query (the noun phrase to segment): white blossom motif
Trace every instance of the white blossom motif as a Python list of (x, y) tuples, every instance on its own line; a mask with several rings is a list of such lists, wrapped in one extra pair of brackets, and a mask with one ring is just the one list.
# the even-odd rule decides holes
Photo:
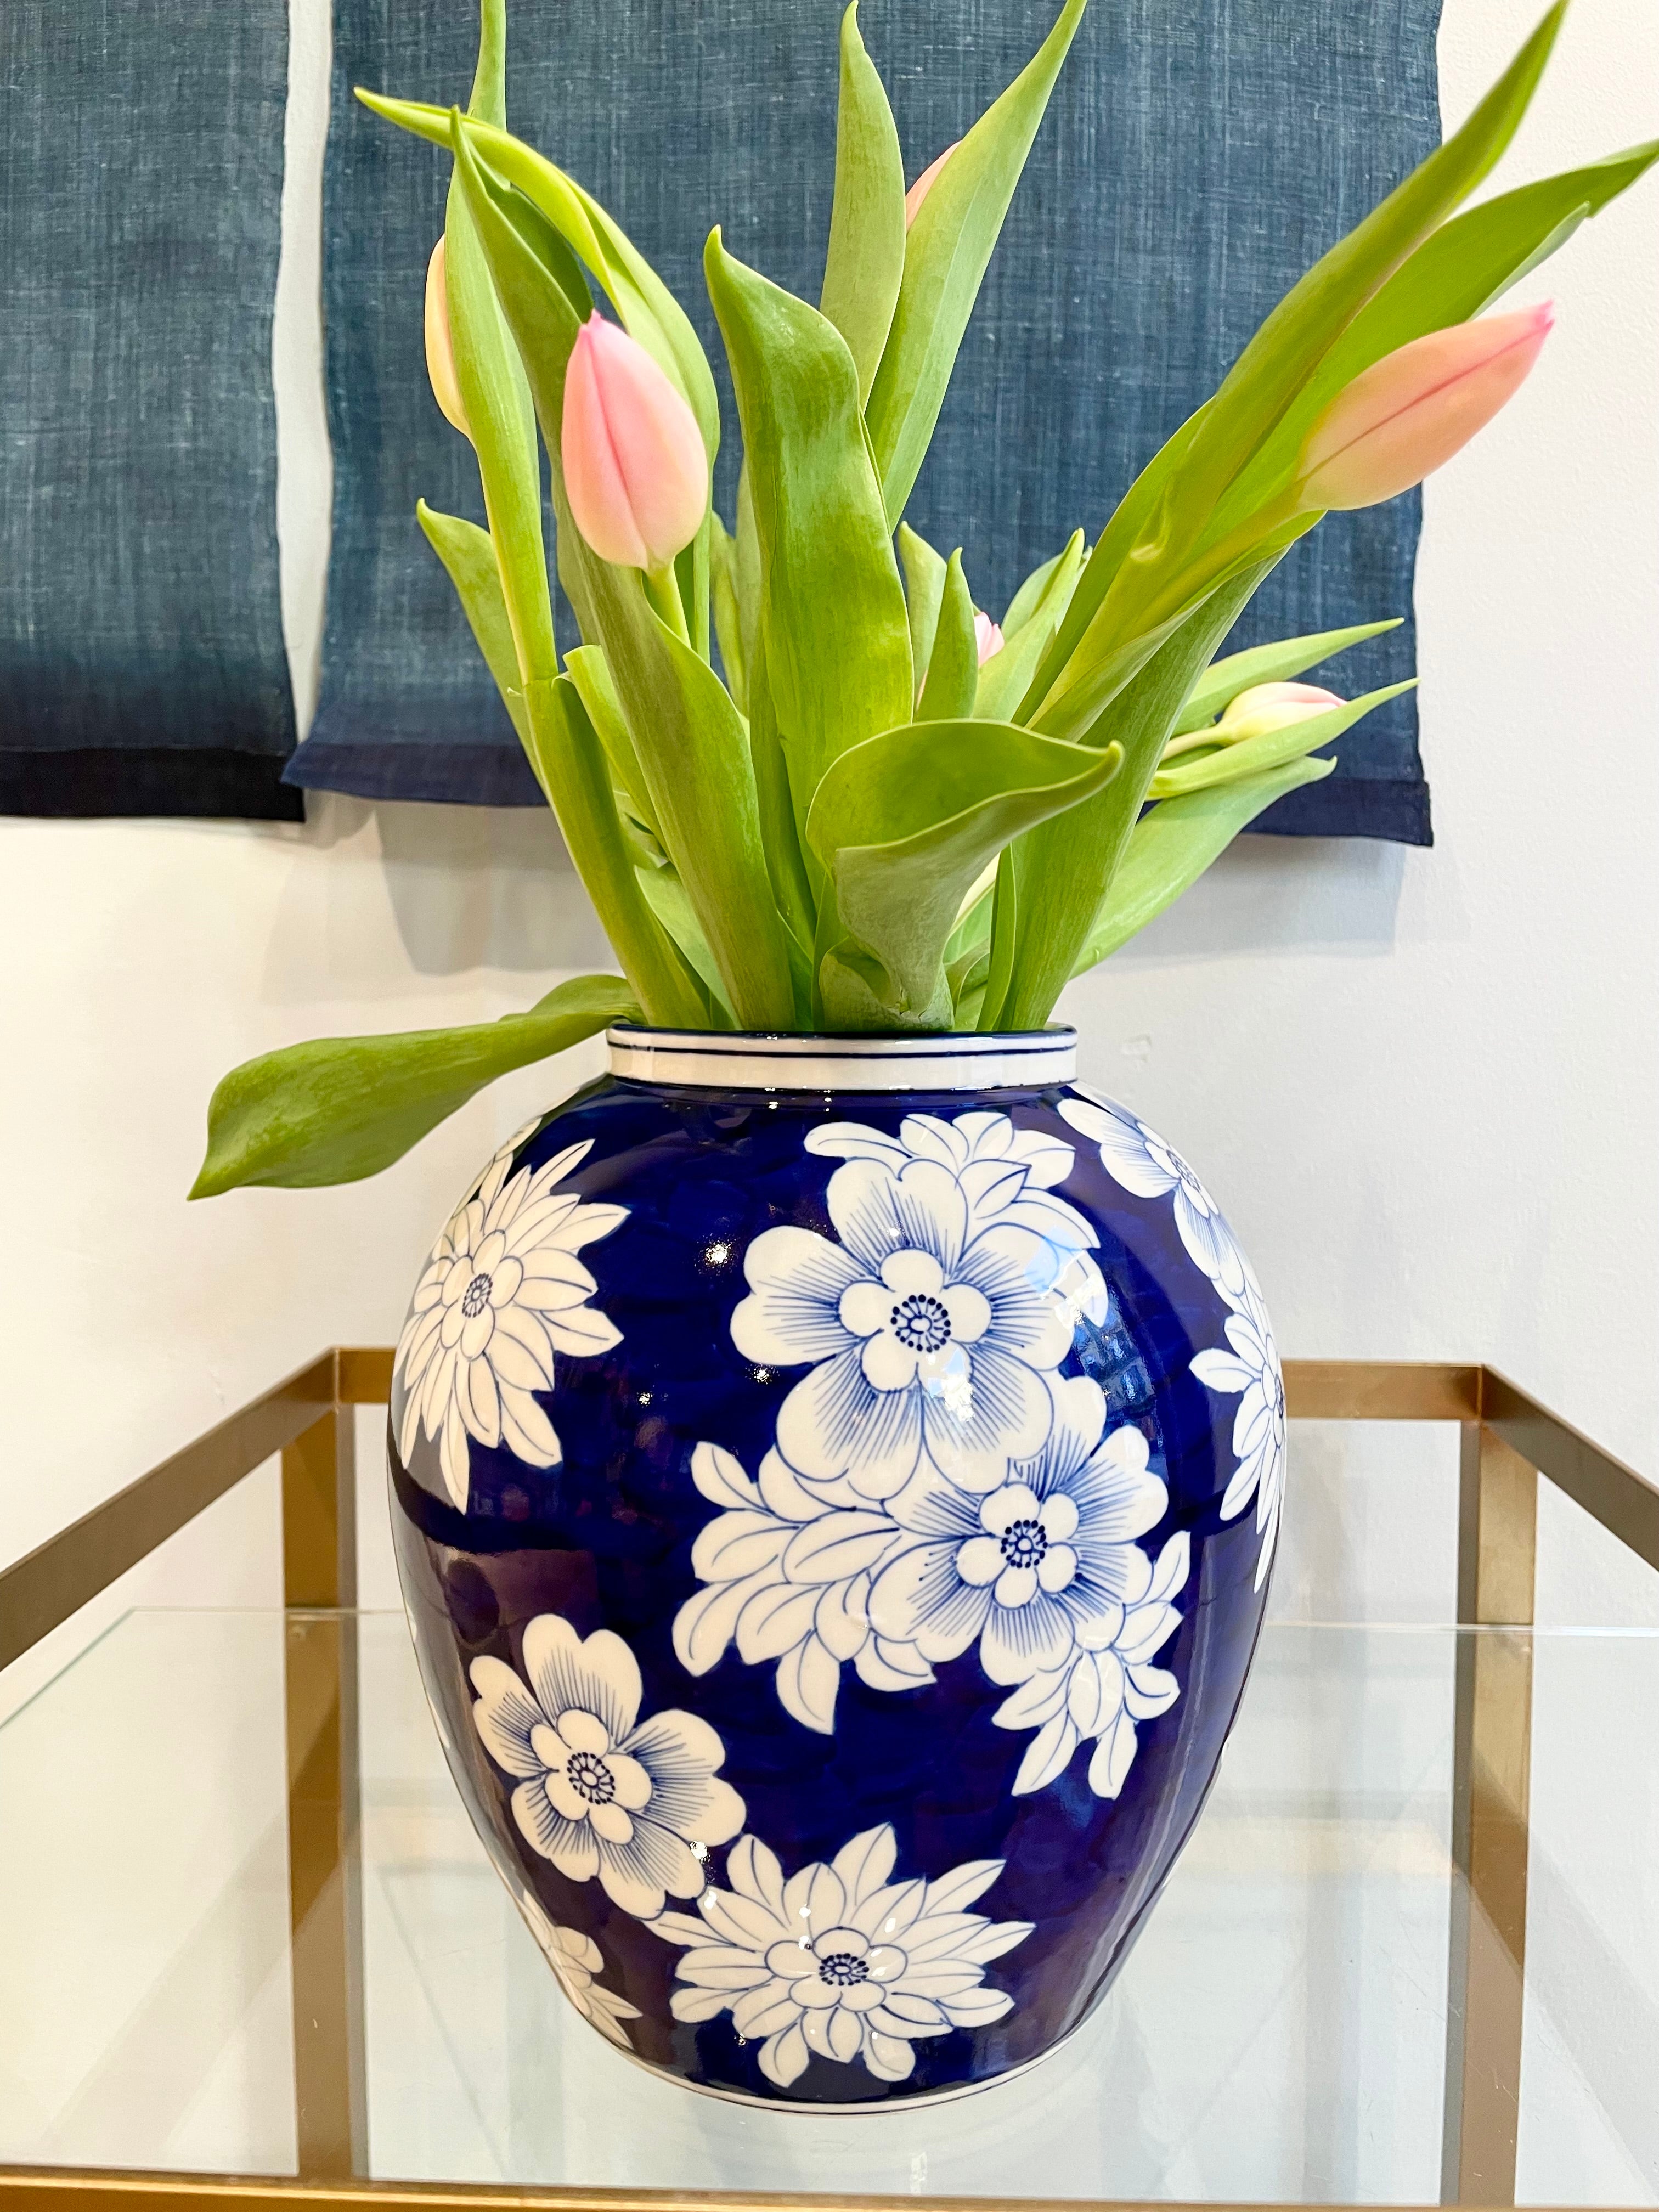
[(563, 1992), (578, 2012), (613, 2044), (627, 2051), (632, 2047), (623, 2021), (641, 2016), (639, 2008), (598, 1982), (605, 1963), (599, 1947), (591, 1937), (578, 1930), (553, 1923), (527, 1891), (517, 1894), (520, 1913), (545, 1954)]
[(1126, 1109), (1096, 1094), (1082, 1091), (1082, 1095), (1060, 1100), (1058, 1111), (1069, 1124), (1097, 1146), (1102, 1165), (1129, 1194), (1147, 1200), (1173, 1194), (1175, 1218), (1183, 1245), (1194, 1263), (1231, 1303), (1243, 1294), (1245, 1271), (1243, 1258), (1218, 1206), (1181, 1155)]
[[(889, 1506), (890, 1514), (907, 1532), (907, 1540), (880, 1567), (868, 1601), (870, 1620), (878, 1635), (912, 1644), (929, 1663), (955, 1659), (977, 1642), (980, 1664), (989, 1680), (1006, 1686), (1066, 1665), (1076, 1650), (1108, 1650), (1121, 1632), (1127, 1608), (1142, 1601), (1152, 1581), (1151, 1562), (1135, 1540), (1164, 1517), (1167, 1487), (1149, 1468), (1147, 1443), (1139, 1429), (1125, 1425), (1105, 1436), (1105, 1401), (1098, 1385), (1085, 1377), (1050, 1382), (1055, 1413), (1042, 1450), (1017, 1463), (1008, 1481), (981, 1497), (968, 1495), (925, 1468)], [(832, 1541), (836, 1516), (824, 1525), (826, 1541)]]
[(717, 1773), (725, 1759), (725, 1744), (707, 1721), (675, 1709), (639, 1722), (642, 1683), (635, 1656), (619, 1636), (603, 1628), (582, 1640), (562, 1616), (544, 1613), (526, 1626), (522, 1645), (525, 1679), (497, 1657), (480, 1656), (471, 1664), (475, 1726), (492, 1759), (517, 1782), (510, 1800), (514, 1821), (532, 1848), (572, 1881), (599, 1879), (614, 1904), (639, 1918), (650, 1919), (663, 1910), (665, 1893), (691, 1897), (703, 1886), (706, 1851), (737, 1834), (745, 1818), (744, 1801)]
[(475, 1193), (459, 1207), (438, 1240), (416, 1290), (397, 1352), (396, 1370), (404, 1395), (398, 1444), (406, 1465), (422, 1431), (439, 1443), (442, 1477), (453, 1504), (465, 1511), (470, 1493), (470, 1437), (489, 1447), (505, 1443), (526, 1464), (547, 1468), (562, 1457), (559, 1437), (534, 1395), (553, 1385), (556, 1350), (570, 1356), (596, 1356), (620, 1342), (620, 1331), (589, 1300), (596, 1294), (595, 1279), (574, 1255), (626, 1220), (628, 1208), (588, 1202), (556, 1185), (585, 1158), (592, 1141), (570, 1146), (539, 1167), (507, 1178), (514, 1152), (531, 1126), (495, 1154)]
[(997, 1726), (1010, 1729), (1037, 1729), (1012, 1784), (1012, 1795), (1028, 1794), (1048, 1786), (1066, 1771), (1080, 1741), (1095, 1741), (1086, 1778), (1098, 1797), (1115, 1798), (1121, 1791), (1137, 1749), (1137, 1724), (1158, 1717), (1176, 1702), (1181, 1687), (1174, 1674), (1152, 1663), (1154, 1656), (1179, 1626), (1182, 1615), (1171, 1601), (1187, 1583), (1190, 1560), (1190, 1540), (1184, 1530), (1167, 1540), (1154, 1565), (1139, 1554), (1148, 1571), (1139, 1595), (1125, 1606), (1114, 1637), (1099, 1648), (1081, 1648), (1060, 1668), (1035, 1674), (1021, 1685), (993, 1717)]
[(880, 2081), (902, 2081), (913, 2072), (916, 2039), (992, 2024), (1012, 2009), (1008, 1993), (982, 1985), (985, 1967), (1032, 1933), (1030, 1922), (996, 1922), (966, 1910), (997, 1880), (1005, 1861), (974, 1861), (937, 1880), (890, 1881), (897, 1852), (893, 1830), (884, 1825), (854, 1836), (829, 1863), (806, 1865), (786, 1881), (777, 1856), (751, 1835), (742, 1837), (726, 1858), (727, 1891), (709, 1886), (698, 1899), (699, 1917), (668, 1911), (653, 1923), (655, 1931), (684, 1948), (671, 2008), (677, 2020), (696, 2023), (728, 2010), (738, 2035), (760, 2042), (760, 2069), (780, 2089), (792, 2086), (816, 2055), (848, 2065), (858, 2062)]
[(1240, 1394), (1231, 1439), (1237, 1464), (1219, 1508), (1223, 1521), (1236, 1518), (1255, 1497), (1256, 1528), (1262, 1537), (1254, 1584), (1259, 1590), (1266, 1581), (1274, 1552), (1282, 1505), (1285, 1452), (1285, 1389), (1272, 1327), (1255, 1275), (1246, 1267), (1244, 1288), (1224, 1328), (1230, 1348), (1201, 1351), (1191, 1362), (1192, 1371), (1206, 1388), (1219, 1394)]
[(1126, 1109), (1092, 1093), (1061, 1101), (1059, 1111), (1070, 1124), (1097, 1144), (1103, 1164), (1124, 1189), (1144, 1199), (1173, 1194), (1175, 1218), (1185, 1249), (1232, 1310), (1224, 1327), (1230, 1349), (1205, 1350), (1191, 1361), (1191, 1372), (1212, 1392), (1240, 1395), (1232, 1440), (1236, 1467), (1219, 1509), (1223, 1521), (1237, 1518), (1254, 1496), (1261, 1543), (1254, 1586), (1264, 1586), (1274, 1553), (1281, 1510), (1285, 1452), (1284, 1389), (1275, 1343), (1260, 1286), (1214, 1202), (1181, 1157)]
[[(882, 1692), (915, 1688), (935, 1679), (912, 1644), (878, 1637), (869, 1623), (872, 1576), (889, 1553), (909, 1539), (883, 1511), (865, 1507), (845, 1482), (810, 1490), (775, 1449), (767, 1453), (756, 1481), (730, 1452), (705, 1441), (693, 1453), (690, 1473), (701, 1493), (725, 1509), (699, 1533), (691, 1555), (694, 1570), (707, 1585), (679, 1609), (674, 1626), (675, 1654), (689, 1673), (708, 1673), (734, 1640), (746, 1665), (777, 1661), (776, 1688), (784, 1709), (810, 1729), (832, 1733), (842, 1663), (851, 1660), (866, 1686)], [(849, 1500), (852, 1510), (836, 1511), (832, 1498)]]
[(1010, 1461), (1041, 1449), (1052, 1416), (1046, 1380), (1071, 1350), (1079, 1315), (1104, 1319), (1105, 1288), (1088, 1251), (1098, 1240), (1084, 1217), (1050, 1192), (1073, 1165), (1072, 1147), (1014, 1127), (1006, 1115), (975, 1112), (951, 1123), (928, 1115), (907, 1117), (896, 1139), (859, 1123), (828, 1124), (808, 1134), (807, 1149), (844, 1159), (829, 1182), (824, 1202), (841, 1242), (793, 1225), (767, 1230), (749, 1246), (744, 1262), (750, 1292), (732, 1314), (732, 1339), (743, 1356), (766, 1367), (812, 1366), (781, 1408), (775, 1441), (786, 1462), (810, 1483), (847, 1480), (861, 1499), (877, 1504), (896, 1494), (915, 1473), (924, 1453), (945, 1477), (969, 1491), (991, 1491), (1005, 1480)]

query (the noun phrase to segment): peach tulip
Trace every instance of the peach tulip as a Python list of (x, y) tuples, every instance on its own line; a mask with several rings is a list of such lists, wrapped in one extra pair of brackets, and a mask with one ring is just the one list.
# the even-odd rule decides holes
[(426, 359), (432, 391), (441, 412), (451, 425), (470, 439), (471, 434), (456, 374), (447, 307), (446, 242), (441, 235), (430, 255), (426, 280), (424, 310), (424, 336)]
[(1004, 635), (1000, 626), (985, 611), (976, 610), (975, 615), (975, 628), (978, 661), (981, 665), (1002, 649), (1005, 642)]
[(933, 188), (945, 163), (961, 142), (953, 142), (928, 165), (908, 189), (904, 200), (904, 214), (907, 230), (913, 225), (924, 201)]
[(701, 432), (689, 404), (647, 352), (633, 337), (595, 312), (579, 334), (566, 371), (561, 433), (561, 457), (567, 495), (578, 528), (593, 550), (608, 562), (660, 575), (696, 535), (708, 507), (709, 469)]
[(1384, 501), (1416, 484), (1449, 459), (1497, 414), (1528, 374), (1553, 324), (1553, 306), (1547, 303), (1516, 313), (1490, 317), (1431, 333), (1382, 357), (1343, 389), (1314, 424), (1299, 459), (1296, 498), (1301, 510), (1360, 508)]

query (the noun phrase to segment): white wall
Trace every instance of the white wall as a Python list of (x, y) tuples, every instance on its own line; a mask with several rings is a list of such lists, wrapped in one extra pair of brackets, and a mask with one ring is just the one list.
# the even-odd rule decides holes
[[(1429, 487), (1419, 578), (1423, 734), (1439, 839), (1432, 851), (1247, 840), (1183, 903), (1066, 1002), (1083, 1036), (1085, 1070), (1179, 1140), (1220, 1194), (1256, 1261), (1291, 1353), (1490, 1358), (1646, 1470), (1659, 1465), (1659, 1031), (1653, 1005), (1659, 922), (1653, 855), (1659, 795), (1659, 180), (1589, 226), (1523, 298), (1553, 291), (1560, 319), (1538, 372), (1497, 426)], [(483, 1018), (529, 1002), (562, 973), (605, 963), (602, 937), (544, 818), (321, 800), (305, 829), (183, 823), (0, 823), (0, 926), (9, 1264), (0, 1276), (5, 1450), (0, 1461), (0, 1561), (18, 1556), (330, 1341), (389, 1341), (434, 1225), (496, 1137), (599, 1064), (597, 1047), (510, 1079), (371, 1184), (298, 1195), (255, 1191), (186, 1207), (211, 1085), (235, 1060), (304, 1036)], [(1451, 1464), (1440, 1445), (1401, 1437), (1345, 1450), (1324, 1431), (1299, 1439), (1278, 1599), (1281, 1613), (1423, 1619), (1446, 1608)], [(285, 595), (297, 692), (312, 699), (328, 514), (316, 316), (317, 171), (327, 65), (321, 0), (297, 0), (286, 252), (276, 330)], [(1649, 0), (1576, 0), (1551, 76), (1500, 182), (1569, 164), (1650, 135), (1659, 121), (1659, 20)], [(274, 1488), (267, 1475), (0, 1680), (1, 1714), (134, 1595), (220, 1603), (276, 1596)], [(1653, 1582), (1559, 1501), (1546, 1504), (1540, 1601), (1546, 1618), (1659, 1620)], [(1460, 118), (1528, 27), (1537, 0), (1448, 0), (1441, 52), (1448, 120)], [(1557, 1866), (1589, 1850), (1595, 1796), (1564, 1777), (1539, 1825)], [(1529, 2046), (1528, 2063), (1566, 2081), (1571, 2066)]]

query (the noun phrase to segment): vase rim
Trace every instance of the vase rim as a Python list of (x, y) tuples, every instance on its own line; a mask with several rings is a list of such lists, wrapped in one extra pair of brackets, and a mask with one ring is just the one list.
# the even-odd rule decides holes
[(1076, 1079), (1076, 1030), (1059, 1024), (1042, 1030), (1001, 1032), (881, 1033), (706, 1032), (616, 1024), (605, 1030), (611, 1074), (627, 1079), (690, 1088), (743, 1091), (888, 1092), (1042, 1088)]

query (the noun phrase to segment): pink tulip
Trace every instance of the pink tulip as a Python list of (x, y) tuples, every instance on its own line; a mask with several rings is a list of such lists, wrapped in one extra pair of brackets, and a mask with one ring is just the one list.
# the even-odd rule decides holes
[(913, 225), (924, 201), (933, 188), (945, 163), (961, 141), (951, 143), (917, 178), (906, 194), (904, 204), (905, 221), (907, 230)]
[(1293, 724), (1346, 704), (1340, 696), (1317, 686), (1295, 682), (1269, 682), (1248, 688), (1230, 701), (1219, 722), (1203, 734), (1210, 742), (1218, 738), (1230, 743)]
[(993, 656), (1002, 650), (1005, 641), (1002, 629), (985, 611), (976, 610), (975, 615), (975, 629), (979, 665), (982, 665)]
[(1296, 496), (1301, 510), (1359, 508), (1381, 502), (1414, 485), (1448, 460), (1494, 416), (1529, 374), (1553, 323), (1553, 305), (1547, 303), (1517, 313), (1490, 317), (1429, 334), (1384, 356), (1341, 390), (1314, 425), (1301, 454)]
[(567, 495), (576, 525), (593, 551), (612, 563), (660, 574), (695, 537), (708, 508), (708, 464), (700, 429), (690, 405), (642, 346), (596, 312), (579, 333), (567, 370), (562, 407), (561, 455)]
[(470, 440), (471, 435), (456, 374), (447, 308), (446, 241), (441, 236), (433, 249), (427, 273), (424, 308), (424, 342), (428, 375), (434, 398), (448, 422)]
[(1218, 721), (1171, 740), (1164, 750), (1163, 761), (1173, 763), (1188, 754), (1219, 745), (1236, 745), (1347, 704), (1340, 696), (1320, 687), (1297, 682), (1277, 681), (1251, 686), (1234, 696)]

